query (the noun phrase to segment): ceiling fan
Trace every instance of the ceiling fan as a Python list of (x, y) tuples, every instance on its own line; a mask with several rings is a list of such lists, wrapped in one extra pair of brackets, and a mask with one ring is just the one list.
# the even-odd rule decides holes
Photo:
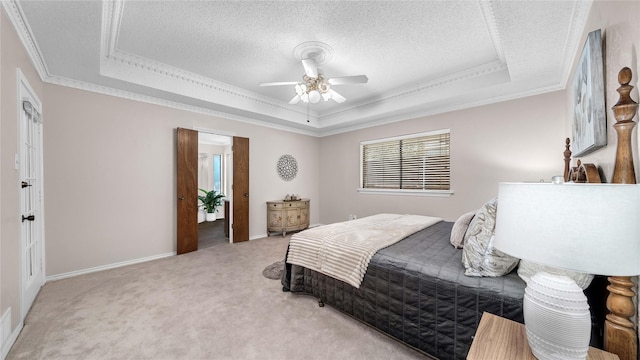
[(303, 81), (267, 82), (260, 83), (259, 86), (273, 86), (294, 85), (294, 89), (296, 94), (289, 102), (289, 104), (296, 104), (301, 100), (306, 103), (317, 103), (323, 98), (325, 102), (331, 99), (339, 103), (345, 102), (346, 98), (330, 88), (334, 85), (355, 84), (367, 83), (368, 79), (366, 75), (360, 75), (341, 77), (329, 78), (325, 78), (324, 75), (318, 72), (316, 61), (311, 58), (301, 59), (305, 72), (303, 76)]

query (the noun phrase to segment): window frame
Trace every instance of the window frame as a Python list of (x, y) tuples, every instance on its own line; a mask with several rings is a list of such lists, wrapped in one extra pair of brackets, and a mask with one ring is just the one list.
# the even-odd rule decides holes
[(359, 148), (359, 185), (357, 191), (364, 194), (398, 195), (423, 196), (448, 197), (454, 194), (452, 187), (452, 182), (450, 177), (448, 190), (418, 189), (387, 189), (363, 188), (364, 176), (363, 172), (364, 168), (364, 162), (363, 153), (365, 145), (387, 142), (396, 141), (429, 136), (435, 136), (443, 134), (449, 134), (449, 176), (451, 177), (451, 129), (442, 129), (432, 131), (410, 134), (390, 137), (371, 140), (361, 141)]

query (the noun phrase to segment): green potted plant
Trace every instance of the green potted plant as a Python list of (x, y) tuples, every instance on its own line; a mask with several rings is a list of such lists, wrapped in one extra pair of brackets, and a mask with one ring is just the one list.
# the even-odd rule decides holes
[(202, 203), (206, 211), (206, 221), (215, 221), (216, 217), (216, 208), (222, 204), (222, 199), (224, 198), (224, 194), (218, 193), (214, 190), (208, 191), (204, 189), (200, 188), (200, 191), (206, 194), (198, 196), (198, 198)]

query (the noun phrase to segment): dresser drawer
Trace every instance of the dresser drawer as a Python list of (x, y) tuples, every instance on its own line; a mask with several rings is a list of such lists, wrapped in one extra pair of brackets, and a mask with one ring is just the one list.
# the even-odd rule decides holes
[(271, 209), (284, 209), (285, 207), (285, 203), (268, 203), (268, 208)]
[(284, 207), (288, 209), (294, 208), (298, 208), (301, 207), (301, 202), (297, 201), (287, 201), (289, 202), (285, 202)]

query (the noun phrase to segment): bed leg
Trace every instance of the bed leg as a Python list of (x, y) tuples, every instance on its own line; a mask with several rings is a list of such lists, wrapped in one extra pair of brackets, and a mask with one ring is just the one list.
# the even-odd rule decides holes
[(324, 307), (324, 301), (323, 303), (322, 299), (319, 298), (318, 301), (318, 306), (320, 307)]

